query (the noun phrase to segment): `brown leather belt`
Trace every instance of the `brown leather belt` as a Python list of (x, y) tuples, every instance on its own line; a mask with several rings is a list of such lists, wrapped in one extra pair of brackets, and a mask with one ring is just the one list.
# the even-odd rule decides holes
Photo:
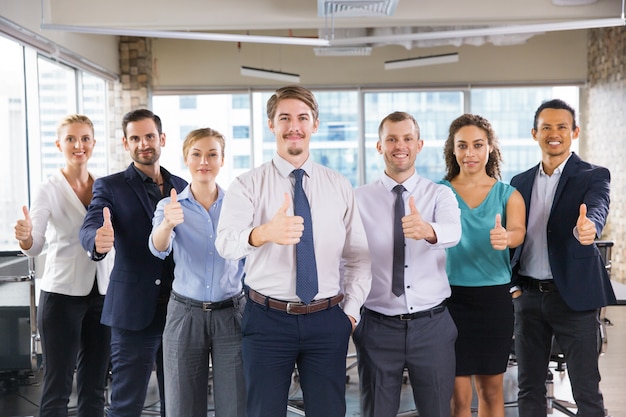
[(301, 302), (288, 302), (279, 300), (265, 296), (252, 289), (249, 289), (248, 294), (249, 299), (254, 302), (268, 307), (272, 309), (288, 313), (294, 315), (300, 315), (313, 313), (332, 308), (342, 301), (344, 297), (343, 294), (339, 294), (333, 297), (319, 300), (314, 300), (308, 305)]

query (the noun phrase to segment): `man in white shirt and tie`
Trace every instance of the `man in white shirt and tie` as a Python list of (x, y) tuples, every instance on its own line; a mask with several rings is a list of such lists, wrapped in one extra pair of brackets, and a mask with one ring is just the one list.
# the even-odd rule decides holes
[(371, 290), (365, 302), (362, 319), (352, 336), (357, 349), (361, 402), (361, 415), (367, 417), (395, 417), (398, 413), (404, 368), (408, 370), (414, 398), (419, 416), (449, 417), (455, 373), (455, 353), (456, 327), (445, 305), (445, 301), (451, 293), (446, 272), (446, 249), (457, 244), (461, 236), (460, 212), (455, 196), (449, 188), (426, 179), (416, 173), (415, 160), (423, 145), (418, 124), (410, 113), (394, 112), (384, 118), (379, 127), (379, 139), (376, 146), (385, 163), (385, 171), (380, 180), (356, 189), (358, 205), (365, 228), (372, 260), (372, 279)]
[[(365, 233), (356, 205), (356, 199), (351, 184), (340, 174), (312, 161), (309, 150), (310, 138), (319, 126), (317, 101), (310, 91), (300, 86), (287, 86), (277, 90), (267, 103), (268, 126), (276, 138), (277, 153), (272, 160), (237, 178), (226, 194), (218, 227), (216, 248), (224, 258), (237, 259), (245, 257), (245, 282), (248, 299), (242, 323), (243, 342), (242, 350), (247, 392), (247, 415), (252, 416), (286, 416), (288, 395), (293, 369), (297, 365), (306, 415), (310, 417), (344, 417), (346, 412), (345, 395), (345, 366), (349, 337), (360, 316), (360, 309), (370, 288), (370, 262)], [(306, 273), (308, 282), (300, 284)]]

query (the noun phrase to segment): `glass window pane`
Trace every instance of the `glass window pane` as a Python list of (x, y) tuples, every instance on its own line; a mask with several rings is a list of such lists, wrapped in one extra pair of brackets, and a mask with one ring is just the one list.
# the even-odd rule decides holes
[(96, 175), (101, 176), (108, 174), (108, 153), (107, 110), (107, 88), (106, 81), (93, 75), (86, 73), (82, 73), (81, 81), (81, 109), (78, 111), (88, 116), (94, 125), (94, 137), (96, 141), (92, 156), (89, 162), (89, 170)]
[(50, 176), (64, 165), (64, 159), (62, 153), (56, 148), (56, 126), (61, 119), (69, 114), (77, 112), (76, 93), (76, 71), (61, 64), (51, 62), (43, 58), (38, 58), (38, 73), (40, 114), (41, 180)]
[[(503, 157), (502, 172), (503, 181), (508, 182), (516, 174), (526, 170), (540, 161), (542, 152), (536, 142), (532, 139), (531, 130), (533, 126), (534, 113), (542, 102), (554, 98), (560, 98), (566, 101), (578, 111), (579, 88), (574, 86), (566, 86), (564, 87), (528, 87), (471, 89), (471, 112), (482, 116), (488, 119), (492, 125), (499, 139), (501, 151)], [(573, 141), (571, 150), (578, 152), (578, 141)]]
[(445, 171), (445, 163), (443, 157), (443, 145), (447, 136), (447, 131), (451, 121), (463, 113), (463, 91), (398, 91), (396, 92), (368, 92), (364, 94), (366, 182), (372, 182), (379, 178), (384, 170), (384, 162), (382, 157), (377, 151), (375, 147), (378, 140), (378, 128), (381, 120), (389, 114), (395, 111), (405, 111), (414, 116), (420, 127), (420, 136), (424, 141), (424, 146), (416, 160), (416, 169), (419, 174), (434, 181), (438, 181), (443, 178)]
[(23, 71), (24, 63), (23, 48), (18, 44), (0, 36), (0, 50), (3, 58), (0, 62), (0, 137), (8, 139), (3, 141), (3, 148), (0, 154), (0, 175), (4, 180), (0, 197), (0, 250), (18, 250), (18, 243), (14, 238), (14, 227), (16, 220), (22, 215), (21, 206), (29, 206), (28, 195), (28, 176), (24, 82), (24, 75)]
[[(341, 173), (355, 186), (359, 184), (358, 161), (359, 133), (359, 114), (358, 95), (357, 91), (317, 91), (313, 91), (318, 103), (320, 122), (317, 133), (312, 135), (310, 146), (311, 155), (315, 161)], [(261, 160), (255, 165), (271, 160), (276, 153), (275, 138), (267, 126), (266, 102), (274, 92), (261, 92), (253, 94), (254, 103), (259, 105), (254, 110), (255, 122), (262, 134), (259, 138), (261, 143)], [(258, 143), (255, 139), (255, 148)]]
[[(249, 134), (239, 138), (231, 136), (234, 132), (234, 128), (251, 130), (251, 110), (249, 94), (200, 94), (187, 96), (153, 96), (153, 111), (162, 118), (163, 130), (166, 135), (166, 144), (161, 155), (161, 164), (171, 172), (188, 180), (191, 179), (182, 157), (182, 144), (187, 134), (192, 130), (199, 128), (209, 127), (222, 133), (226, 137), (225, 158), (224, 165), (221, 169), (217, 181), (222, 187), (227, 188), (235, 177), (250, 169), (251, 141)], [(188, 104), (195, 103), (195, 107)]]

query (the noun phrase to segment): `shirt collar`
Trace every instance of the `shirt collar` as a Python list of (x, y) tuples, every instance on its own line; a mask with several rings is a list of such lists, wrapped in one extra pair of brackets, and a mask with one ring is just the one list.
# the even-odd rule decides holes
[[(272, 161), (274, 165), (278, 170), (283, 177), (288, 178), (294, 169), (297, 169), (289, 162), (277, 154), (276, 153)], [(311, 177), (313, 167), (313, 163), (310, 154), (305, 162), (300, 168), (304, 170), (307, 176)]]
[[(186, 199), (194, 201), (196, 201), (196, 200), (191, 191), (191, 183), (189, 183), (178, 195), (177, 200), (180, 201)], [(224, 190), (218, 185), (217, 184), (218, 192), (218, 196), (216, 200), (216, 202), (217, 202), (223, 199), (225, 194)]]
[[(416, 171), (402, 183), (406, 190), (413, 190), (416, 186), (420, 178)], [(392, 192), (394, 187), (398, 184), (396, 181), (391, 178), (385, 173), (384, 173), (381, 179), (383, 185), (387, 191)]]
[[(143, 182), (154, 183), (154, 180), (149, 176), (139, 169), (133, 163), (133, 167)], [(163, 179), (163, 182), (168, 181), (169, 181), (169, 178), (165, 172), (161, 169), (159, 169), (160, 172)]]
[[(566, 164), (573, 154), (570, 152), (569, 156), (560, 164), (555, 169), (552, 175), (555, 175), (560, 176)], [(546, 177), (547, 175), (543, 169), (543, 165), (540, 161), (539, 165), (539, 169), (538, 174), (541, 177)]]

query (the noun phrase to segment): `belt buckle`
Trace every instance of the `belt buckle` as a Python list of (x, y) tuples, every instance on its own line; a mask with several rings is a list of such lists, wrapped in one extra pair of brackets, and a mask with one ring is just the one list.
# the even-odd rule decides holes
[(539, 292), (543, 292), (541, 293), (547, 292), (551, 292), (550, 283), (544, 282), (539, 282), (538, 285)]
[(211, 311), (214, 309), (210, 306), (212, 306), (212, 303), (210, 302), (204, 302), (203, 301), (202, 306), (203, 311)]
[(409, 313), (411, 314), (401, 314), (399, 315), (399, 319), (402, 321), (409, 321), (413, 319), (413, 313)]
[(293, 311), (292, 309), (295, 307), (301, 306), (304, 305), (300, 302), (287, 302), (285, 311), (289, 314), (294, 315), (299, 315), (304, 313), (298, 313)]

